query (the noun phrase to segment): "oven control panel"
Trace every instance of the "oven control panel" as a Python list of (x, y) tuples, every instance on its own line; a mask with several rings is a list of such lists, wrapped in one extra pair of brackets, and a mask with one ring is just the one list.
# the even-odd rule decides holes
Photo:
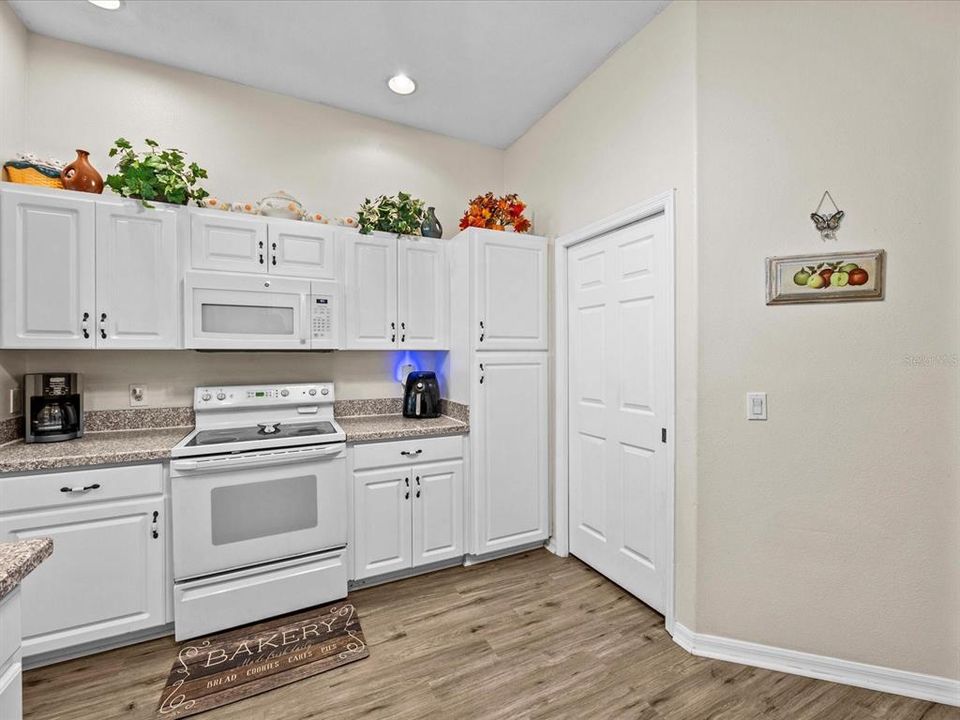
[(241, 386), (208, 386), (195, 388), (194, 409), (225, 407), (245, 407), (291, 405), (313, 405), (328, 404), (334, 402), (334, 387), (332, 383), (309, 383), (303, 384)]

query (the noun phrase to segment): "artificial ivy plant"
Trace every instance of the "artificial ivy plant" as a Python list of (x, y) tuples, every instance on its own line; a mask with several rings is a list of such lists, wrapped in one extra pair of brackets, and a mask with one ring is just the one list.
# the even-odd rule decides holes
[(370, 234), (373, 230), (408, 235), (419, 235), (425, 212), (425, 201), (412, 197), (409, 193), (400, 192), (395, 196), (380, 195), (372, 201), (368, 198), (362, 203), (357, 213), (359, 231), (363, 234)]
[(208, 177), (207, 171), (194, 162), (187, 164), (184, 152), (176, 148), (160, 149), (157, 141), (150, 139), (143, 140), (149, 149), (145, 152), (136, 152), (130, 142), (121, 137), (117, 139), (109, 152), (110, 157), (119, 157), (116, 167), (119, 173), (107, 175), (106, 184), (121, 196), (140, 199), (145, 207), (152, 207), (149, 201), (158, 201), (183, 205), (192, 200), (201, 205), (203, 199), (210, 194), (199, 185), (199, 181)]

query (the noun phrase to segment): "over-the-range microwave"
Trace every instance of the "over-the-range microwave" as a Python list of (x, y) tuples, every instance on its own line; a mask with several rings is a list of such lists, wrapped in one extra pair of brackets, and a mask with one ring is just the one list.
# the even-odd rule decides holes
[(338, 350), (340, 343), (340, 288), (336, 281), (269, 277), (236, 273), (191, 271), (186, 273), (184, 288), (184, 333), (185, 347), (198, 349), (271, 350)]

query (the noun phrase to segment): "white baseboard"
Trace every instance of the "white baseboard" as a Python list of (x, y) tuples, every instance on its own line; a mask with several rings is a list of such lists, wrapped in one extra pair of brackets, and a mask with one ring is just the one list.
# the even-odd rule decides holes
[(677, 622), (674, 627), (673, 639), (678, 645), (695, 655), (809, 677), (956, 706), (960, 706), (960, 680), (923, 674), (857, 662), (705, 634), (695, 633)]

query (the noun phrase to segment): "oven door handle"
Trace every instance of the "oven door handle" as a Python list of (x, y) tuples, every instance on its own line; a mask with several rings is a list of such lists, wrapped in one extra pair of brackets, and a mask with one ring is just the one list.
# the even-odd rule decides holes
[(271, 451), (247, 455), (226, 456), (197, 459), (174, 460), (171, 464), (171, 469), (181, 472), (206, 472), (234, 468), (247, 468), (267, 465), (271, 466), (315, 460), (339, 456), (345, 448), (344, 442), (320, 448), (300, 449), (293, 449), (278, 451)]

